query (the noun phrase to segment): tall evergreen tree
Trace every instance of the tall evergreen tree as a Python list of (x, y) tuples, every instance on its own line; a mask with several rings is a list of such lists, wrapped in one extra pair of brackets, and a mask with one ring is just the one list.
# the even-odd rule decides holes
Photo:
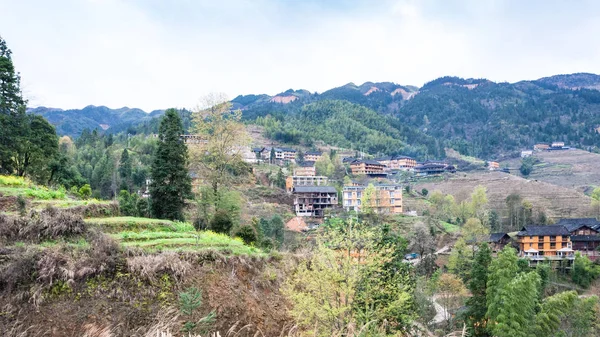
[(20, 87), (20, 76), (15, 71), (11, 56), (12, 52), (8, 48), (5, 41), (0, 36), (0, 162), (0, 172), (9, 173), (16, 173), (20, 176), (29, 175), (41, 182), (47, 182), (51, 175), (49, 164), (58, 157), (58, 139), (54, 128), (41, 116), (26, 114), (26, 102), (23, 98)]
[(19, 129), (17, 116), (24, 115), (26, 102), (22, 97), (20, 86), (20, 76), (15, 71), (11, 56), (12, 52), (7, 46), (5, 41), (0, 35), (0, 131), (0, 168), (0, 172), (12, 173), (14, 169), (14, 164), (12, 160), (15, 153), (14, 145), (16, 144), (17, 132)]
[(492, 260), (491, 251), (487, 243), (483, 243), (480, 247), (476, 255), (472, 268), (471, 275), (471, 279), (468, 285), (469, 289), (473, 295), (467, 301), (467, 305), (468, 309), (466, 315), (466, 319), (472, 336), (479, 337), (489, 336), (485, 317), (487, 309), (487, 299), (486, 301), (487, 291), (488, 269)]
[(131, 159), (130, 157), (127, 149), (124, 149), (122, 152), (120, 161), (119, 166), (119, 175), (121, 179), (123, 184), (127, 186), (127, 189), (131, 189), (132, 164)]
[(163, 120), (161, 122), (158, 135), (159, 139), (151, 169), (151, 178), (152, 182), (150, 186), (151, 204), (152, 211), (155, 217), (164, 219), (183, 220), (183, 209), (185, 205), (185, 200), (191, 195), (191, 179), (187, 171), (188, 157), (187, 147), (179, 137), (184, 131), (182, 121), (180, 117), (175, 109), (168, 109), (165, 113)]

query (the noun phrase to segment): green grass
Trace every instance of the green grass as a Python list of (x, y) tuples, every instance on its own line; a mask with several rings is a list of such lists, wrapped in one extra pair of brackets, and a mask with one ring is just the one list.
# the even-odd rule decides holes
[(57, 199), (66, 199), (66, 192), (63, 190), (54, 190), (43, 187), (35, 187), (37, 186), (29, 187), (10, 187), (2, 186), (0, 189), (0, 193), (9, 196), (21, 196), (28, 197), (34, 199), (46, 200)]
[(0, 186), (24, 187), (26, 187), (30, 186), (30, 182), (25, 179), (25, 178), (21, 177), (2, 175), (0, 175)]
[(123, 246), (128, 247), (138, 247), (149, 251), (166, 250), (183, 250), (187, 251), (210, 250), (222, 251), (236, 255), (252, 255), (263, 254), (263, 252), (259, 249), (245, 245), (240, 239), (233, 239), (227, 235), (215, 233), (210, 231), (204, 231), (202, 232), (183, 232), (179, 233), (167, 232), (144, 232), (140, 233), (134, 232), (124, 232), (113, 235), (114, 238), (120, 239)]
[(103, 227), (107, 232), (115, 233), (125, 231), (135, 232), (150, 231), (165, 231), (176, 232), (195, 231), (192, 225), (188, 223), (178, 222), (167, 220), (155, 219), (136, 217), (109, 217), (107, 218), (91, 218), (85, 219), (86, 223)]
[(460, 231), (460, 226), (453, 224), (452, 224), (445, 222), (442, 221), (441, 223), (444, 229), (449, 233), (454, 233)]

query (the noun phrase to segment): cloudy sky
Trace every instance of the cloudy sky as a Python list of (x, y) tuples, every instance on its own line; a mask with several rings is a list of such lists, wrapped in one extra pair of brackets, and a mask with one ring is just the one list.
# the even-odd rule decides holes
[(232, 98), (240, 94), (260, 93), (275, 94), (291, 88), (320, 92), (349, 82), (386, 81), (419, 86), (440, 76), (452, 75), (512, 82), (563, 73), (584, 72), (600, 73), (600, 1), (514, 0), (216, 0), (0, 0), (0, 34), (12, 49), (15, 66), (21, 72), (24, 92), (31, 105), (78, 109), (91, 104), (115, 108), (126, 106), (149, 110), (171, 107), (193, 107), (206, 94), (222, 91)]

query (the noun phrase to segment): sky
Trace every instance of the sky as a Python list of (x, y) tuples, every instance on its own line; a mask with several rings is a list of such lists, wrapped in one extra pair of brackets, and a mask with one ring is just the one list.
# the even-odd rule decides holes
[(385, 81), (418, 86), (442, 76), (485, 78), (499, 82), (515, 82), (559, 74), (582, 72), (600, 73), (600, 1), (512, 0), (205, 0), (0, 0), (0, 34), (13, 52), (13, 61), (22, 78), (22, 88), (30, 106), (43, 106), (67, 109), (96, 105), (137, 108), (148, 111), (172, 107), (193, 108), (209, 93), (225, 93), (230, 99), (242, 94), (276, 94), (291, 88), (320, 92), (352, 82), (356, 84)]

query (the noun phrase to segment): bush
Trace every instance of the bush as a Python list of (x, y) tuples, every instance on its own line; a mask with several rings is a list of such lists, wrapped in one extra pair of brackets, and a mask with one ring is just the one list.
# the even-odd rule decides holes
[(29, 184), (23, 177), (0, 175), (0, 185), (5, 186), (19, 187), (20, 186), (25, 187), (29, 185)]
[(89, 199), (92, 194), (92, 190), (90, 185), (88, 184), (84, 184), (79, 190), (79, 195), (82, 199), (86, 200)]
[(424, 196), (427, 196), (428, 194), (428, 190), (424, 188), (421, 190), (421, 194)]
[(218, 210), (213, 217), (210, 222), (210, 229), (217, 233), (229, 234), (233, 225), (232, 221), (227, 212), (223, 210)]
[(258, 235), (256, 230), (253, 226), (249, 225), (243, 225), (236, 231), (235, 236), (241, 238), (244, 242), (245, 244), (250, 245), (255, 243), (258, 239)]

